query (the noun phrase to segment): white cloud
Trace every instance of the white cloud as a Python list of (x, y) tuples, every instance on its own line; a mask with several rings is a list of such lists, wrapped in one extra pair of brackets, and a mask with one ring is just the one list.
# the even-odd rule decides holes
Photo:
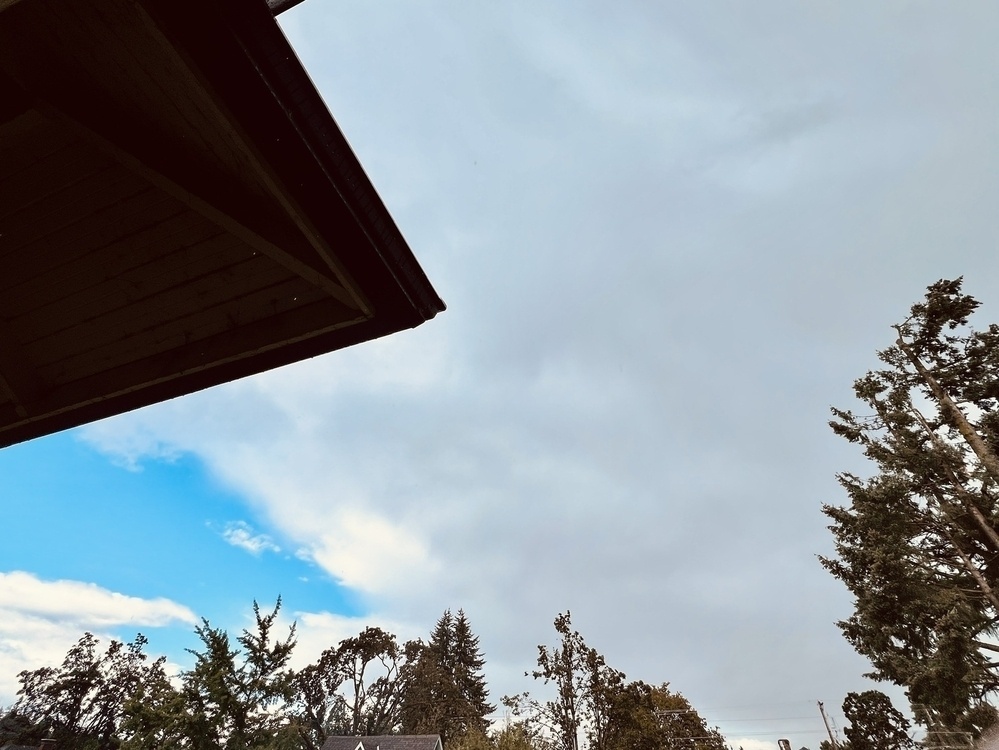
[(157, 627), (177, 622), (194, 623), (198, 620), (190, 609), (165, 598), (144, 599), (111, 591), (91, 583), (68, 580), (44, 581), (29, 573), (20, 570), (6, 573), (0, 572), (0, 610), (29, 617), (68, 623), (83, 628), (104, 628), (125, 624), (133, 624)]
[(264, 552), (280, 552), (280, 548), (267, 534), (257, 533), (245, 522), (229, 522), (222, 531), (222, 537), (229, 544), (257, 556)]
[(68, 649), (86, 630), (106, 640), (110, 638), (108, 631), (121, 626), (137, 627), (159, 627), (177, 623), (193, 624), (197, 621), (194, 613), (186, 607), (164, 598), (144, 599), (110, 591), (91, 583), (67, 580), (46, 581), (24, 571), (0, 572), (0, 706), (13, 702), (17, 687), (16, 675), (21, 671), (60, 663)]
[(432, 578), (438, 566), (430, 557), (427, 547), (412, 531), (376, 515), (355, 510), (334, 514), (332, 526), (335, 530), (322, 534), (313, 548), (312, 558), (345, 585), (362, 591), (379, 594), (393, 592), (401, 586), (412, 585), (412, 578), (416, 575)]
[(176, 446), (165, 441), (152, 430), (139, 430), (126, 432), (107, 431), (102, 428), (102, 422), (92, 426), (95, 436), (99, 435), (105, 446), (107, 455), (112, 458), (113, 463), (130, 471), (137, 472), (142, 470), (142, 462), (146, 460), (159, 460), (171, 462), (179, 458), (180, 452)]

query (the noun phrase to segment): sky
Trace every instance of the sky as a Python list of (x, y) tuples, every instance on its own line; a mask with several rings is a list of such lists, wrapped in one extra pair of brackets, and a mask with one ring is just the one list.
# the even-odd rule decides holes
[(0, 704), (13, 701), (18, 670), (56, 663), (84, 630), (126, 640), (143, 631), (150, 648), (182, 669), (201, 617), (235, 632), (248, 625), (254, 599), (297, 622), (301, 663), (371, 624), (406, 638), (426, 636), (443, 610), (463, 608), (481, 641), (492, 698), (527, 690), (538, 643), (554, 643), (553, 618), (568, 609), (585, 639), (631, 679), (671, 683), (737, 748), (773, 750), (779, 737), (814, 750), (825, 735), (816, 703), (821, 700), (841, 731), (844, 694), (875, 687), (834, 623), (850, 615), (851, 597), (817, 562), (833, 550), (821, 505), (845, 503), (835, 473), (869, 471), (854, 448), (836, 439), (827, 426), (830, 406), (852, 407), (851, 385), (892, 341), (890, 328), (936, 279), (965, 276), (965, 289), (983, 302), (978, 323), (999, 322), (999, 140), (995, 137), (999, 100), (999, 6), (990, 3), (858, 2), (522, 2), (309, 0), (280, 16), (282, 26), (448, 310), (419, 328), (0, 452), (5, 531), (0, 551)]

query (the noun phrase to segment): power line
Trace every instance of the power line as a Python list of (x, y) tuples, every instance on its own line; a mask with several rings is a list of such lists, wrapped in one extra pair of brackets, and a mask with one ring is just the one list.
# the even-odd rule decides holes
[(758, 722), (760, 723), (772, 721), (781, 721), (804, 720), (814, 721), (815, 717), (813, 716), (796, 716), (794, 717), (766, 717), (752, 718), (730, 719), (712, 719), (713, 722), (723, 722), (727, 723), (738, 722)]

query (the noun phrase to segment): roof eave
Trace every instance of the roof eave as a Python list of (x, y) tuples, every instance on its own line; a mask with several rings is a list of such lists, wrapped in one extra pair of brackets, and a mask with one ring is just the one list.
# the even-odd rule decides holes
[(276, 16), (285, 11), (303, 2), (305, 0), (267, 0), (267, 4), (270, 9), (272, 14)]

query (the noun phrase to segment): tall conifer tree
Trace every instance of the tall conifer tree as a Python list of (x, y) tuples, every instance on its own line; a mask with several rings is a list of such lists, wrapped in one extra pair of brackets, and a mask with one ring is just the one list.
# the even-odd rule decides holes
[(855, 597), (854, 615), (839, 624), (850, 643), (875, 666), (871, 677), (905, 686), (916, 715), (931, 731), (979, 731), (997, 716), (988, 702), (999, 690), (995, 637), (999, 628), (999, 358), (999, 325), (976, 331), (967, 322), (980, 303), (961, 292), (962, 280), (941, 280), (928, 288), (925, 300), (913, 306), (909, 318), (895, 326), (895, 343), (878, 355), (886, 367), (870, 372), (854, 384), (855, 394), (864, 405), (863, 413), (833, 409), (835, 433), (860, 446), (878, 470), (868, 479), (846, 473), (838, 477), (850, 499), (849, 507), (824, 506), (836, 543), (837, 558), (821, 560), (828, 570), (847, 585)]
[(489, 725), (488, 717), (496, 708), (488, 702), (488, 691), (482, 671), (484, 666), (484, 658), (479, 646), (479, 638), (473, 634), (464, 611), (459, 609), (454, 625), (452, 636), (454, 659), (453, 671), (455, 684), (466, 713), (466, 721), (465, 728), (476, 728), (484, 731)]
[(484, 659), (464, 612), (460, 610), (456, 618), (448, 609), (441, 616), (419, 656), (403, 703), (403, 727), (406, 732), (440, 734), (445, 743), (450, 739), (461, 737), (472, 730), (485, 731), (489, 723), (487, 717), (495, 708), (488, 702), (488, 692), (482, 671)]

